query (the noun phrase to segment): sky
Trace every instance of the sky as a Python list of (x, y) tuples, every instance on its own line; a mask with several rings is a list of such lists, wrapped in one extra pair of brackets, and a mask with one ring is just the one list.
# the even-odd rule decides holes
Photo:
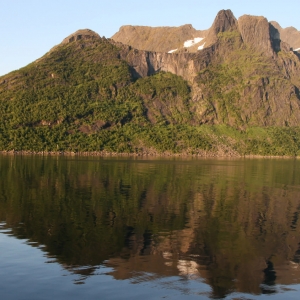
[(210, 28), (217, 13), (222, 9), (231, 9), (236, 18), (246, 14), (266, 17), (270, 21), (277, 21), (283, 28), (292, 26), (300, 30), (300, 20), (299, 16), (300, 6), (300, 0), (250, 0), (208, 0), (204, 1), (188, 0), (108, 0), (0, 0), (0, 18), (1, 30), (0, 55), (1, 59), (0, 68), (0, 76), (27, 65), (42, 56), (66, 37), (79, 29), (90, 28), (101, 36), (110, 37), (123, 25), (164, 26), (180, 26), (186, 24), (192, 24), (194, 28), (201, 30)]

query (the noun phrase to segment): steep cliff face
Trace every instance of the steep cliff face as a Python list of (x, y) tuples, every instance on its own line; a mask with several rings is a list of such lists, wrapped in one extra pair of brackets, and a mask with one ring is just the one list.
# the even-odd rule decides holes
[[(238, 21), (239, 27), (244, 43), (250, 47), (258, 51), (262, 52), (271, 57), (274, 53), (274, 49), (272, 43), (272, 38), (271, 34), (270, 25), (266, 18), (262, 17), (256, 17), (245, 15), (240, 17)], [(280, 36), (275, 33), (277, 32), (272, 31), (273, 38), (276, 39)]]
[(277, 29), (280, 35), (280, 39), (288, 44), (295, 50), (300, 50), (300, 31), (293, 27), (282, 28), (277, 22), (273, 21), (269, 22)]
[(193, 82), (194, 78), (201, 69), (208, 65), (212, 58), (213, 49), (207, 49), (200, 53), (179, 53), (173, 54), (161, 52), (154, 52), (138, 50), (132, 48), (128, 46), (116, 43), (115, 45), (120, 48), (120, 58), (128, 62), (132, 69), (135, 78), (145, 77), (156, 73), (160, 71), (170, 72), (179, 76), (181, 76), (188, 81)]
[(193, 122), (197, 123), (226, 124), (239, 127), (248, 125), (271, 126), (295, 126), (300, 124), (300, 97), (299, 93), (300, 85), (300, 59), (291, 49), (289, 45), (281, 40), (279, 30), (269, 23), (266, 18), (245, 15), (236, 20), (231, 11), (224, 10), (219, 12), (205, 39), (209, 46), (202, 50), (195, 53), (166, 53), (142, 51), (119, 45), (123, 49), (120, 53), (122, 59), (126, 60), (133, 69), (136, 77), (144, 77), (160, 71), (165, 71), (181, 76), (192, 84), (192, 90), (193, 94), (191, 108), (194, 114)]
[(143, 77), (151, 75), (159, 71), (171, 72), (172, 73), (182, 77), (188, 81), (193, 82), (199, 71), (208, 66), (212, 62), (218, 59), (232, 48), (229, 44), (229, 48), (225, 49), (220, 46), (222, 41), (219, 35), (225, 32), (230, 33), (237, 31), (237, 22), (231, 11), (223, 11), (225, 10), (219, 12), (210, 30), (209, 30), (205, 39), (210, 46), (194, 53), (190, 53), (183, 51), (179, 51), (175, 53), (170, 53), (155, 51), (150, 51), (138, 50), (136, 49), (118, 42), (110, 41), (121, 49), (120, 53), (120, 57), (128, 62), (133, 69), (135, 77)]

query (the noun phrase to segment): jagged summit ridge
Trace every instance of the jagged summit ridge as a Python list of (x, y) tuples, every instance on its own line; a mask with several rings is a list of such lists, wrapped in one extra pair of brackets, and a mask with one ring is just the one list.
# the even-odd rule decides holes
[(240, 35), (243, 42), (254, 49), (258, 51), (264, 52), (271, 56), (283, 49), (287, 51), (291, 48), (295, 50), (300, 50), (300, 32), (291, 27), (282, 29), (278, 23), (274, 22), (269, 22), (265, 17), (259, 16), (244, 15), (237, 20), (231, 10), (221, 10), (217, 15), (211, 27), (206, 30), (196, 30), (190, 24), (177, 27), (160, 27), (126, 26), (121, 27), (119, 31), (111, 38), (117, 41), (131, 46), (137, 49), (159, 52), (179, 53), (182, 52), (197, 52), (211, 46), (217, 42), (220, 34), (227, 32), (235, 32)]

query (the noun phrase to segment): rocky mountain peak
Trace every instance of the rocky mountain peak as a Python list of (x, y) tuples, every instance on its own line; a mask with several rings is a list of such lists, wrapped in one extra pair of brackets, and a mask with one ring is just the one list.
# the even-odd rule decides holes
[(277, 49), (277, 45), (274, 50), (272, 40), (277, 40), (279, 37), (278, 30), (272, 25), (268, 21), (265, 17), (260, 16), (256, 16), (244, 15), (239, 18), (238, 21), (239, 30), (242, 36), (244, 43), (256, 50), (260, 52), (263, 52), (269, 56), (272, 56)]
[(262, 52), (268, 56), (272, 56), (280, 51), (285, 51), (287, 52), (291, 50), (291, 46), (295, 49), (297, 48), (297, 44), (300, 48), (300, 33), (295, 28), (294, 30), (289, 28), (284, 29), (276, 22), (268, 22), (267, 18), (261, 17), (246, 15), (243, 16), (238, 19), (239, 32), (240, 30), (242, 37), (244, 43), (255, 50)]
[(86, 29), (80, 29), (66, 37), (60, 44), (56, 45), (52, 48), (51, 48), (49, 52), (51, 53), (52, 52), (62, 45), (64, 45), (77, 41), (82, 40), (89, 41), (101, 39), (100, 35), (93, 31), (94, 30)]
[(210, 29), (210, 33), (214, 33), (216, 35), (221, 32), (236, 30), (237, 28), (237, 21), (233, 14), (231, 10), (221, 10), (217, 15), (211, 28)]
[(97, 33), (89, 29), (81, 29), (79, 30), (65, 38), (62, 42), (61, 44), (65, 44), (73, 42), (73, 41), (84, 40), (98, 39), (101, 37)]
[(233, 14), (231, 10), (221, 10), (217, 15), (211, 27), (208, 31), (208, 33), (206, 37), (206, 47), (207, 47), (215, 43), (218, 39), (218, 34), (223, 32), (230, 31), (236, 31), (238, 27), (237, 21)]

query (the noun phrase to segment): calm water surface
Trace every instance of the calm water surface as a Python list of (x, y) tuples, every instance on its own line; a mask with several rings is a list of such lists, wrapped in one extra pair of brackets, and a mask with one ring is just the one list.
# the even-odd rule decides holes
[(204, 160), (156, 159), (151, 160), (118, 158), (13, 156), (1, 155), (0, 161), (0, 299), (220, 299), (300, 299), (300, 161), (289, 159)]

